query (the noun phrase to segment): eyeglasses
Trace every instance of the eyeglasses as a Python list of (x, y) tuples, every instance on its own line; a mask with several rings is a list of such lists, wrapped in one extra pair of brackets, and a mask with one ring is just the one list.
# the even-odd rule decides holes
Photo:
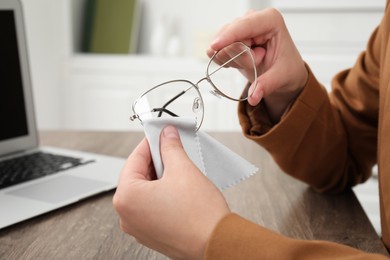
[[(212, 86), (211, 93), (218, 97), (223, 97), (235, 101), (245, 101), (252, 95), (256, 88), (257, 74), (254, 58), (251, 49), (242, 42), (235, 42), (218, 51), (213, 54), (208, 63), (205, 77), (200, 79), (196, 84), (184, 79), (173, 80), (162, 83), (150, 89), (141, 95), (133, 104), (132, 109), (134, 114), (130, 118), (131, 122), (137, 119), (141, 121), (151, 118), (168, 117), (186, 117), (193, 118), (196, 123), (196, 132), (201, 127), (204, 117), (204, 101), (199, 89), (199, 84), (205, 80)], [(243, 87), (247, 81), (251, 82), (255, 86), (249, 91), (243, 91)]]

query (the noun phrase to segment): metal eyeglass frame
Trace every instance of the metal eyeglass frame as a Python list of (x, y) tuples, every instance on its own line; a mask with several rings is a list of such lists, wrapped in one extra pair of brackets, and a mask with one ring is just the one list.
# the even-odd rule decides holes
[[(190, 81), (184, 79), (172, 80), (164, 82), (153, 87), (144, 93), (139, 97), (135, 100), (132, 106), (133, 114), (130, 118), (131, 122), (137, 119), (142, 123), (140, 115), (135, 112), (135, 107), (138, 101), (155, 89), (163, 85), (178, 82), (185, 82), (191, 86), (182, 91), (173, 97), (168, 101), (160, 108), (154, 108), (147, 112), (141, 114), (152, 113), (159, 112), (157, 117), (161, 117), (162, 113), (165, 113), (173, 117), (179, 117), (167, 108), (167, 106), (184, 94), (193, 87), (197, 91), (199, 98), (193, 105), (196, 104), (199, 106), (202, 106), (202, 114), (199, 125), (196, 129), (197, 132), (203, 123), (204, 113), (204, 104), (202, 96), (199, 90), (199, 85), (202, 81), (206, 80), (210, 83), (213, 88), (212, 94), (218, 96), (222, 96), (228, 99), (235, 101), (244, 101), (248, 99), (254, 92), (257, 87), (257, 72), (254, 59), (250, 47), (241, 42), (235, 42), (218, 51), (213, 54), (208, 63), (206, 71), (206, 76), (197, 81), (196, 85)], [(235, 99), (225, 94), (215, 86), (213, 82), (210, 78), (210, 76), (217, 72), (226, 65), (247, 51), (249, 53), (252, 63), (253, 63), (254, 81), (252, 84), (255, 86), (246, 98)], [(240, 44), (244, 47), (242, 51), (221, 65), (215, 70), (212, 73), (208, 74), (209, 68), (215, 57), (223, 50), (234, 44)]]

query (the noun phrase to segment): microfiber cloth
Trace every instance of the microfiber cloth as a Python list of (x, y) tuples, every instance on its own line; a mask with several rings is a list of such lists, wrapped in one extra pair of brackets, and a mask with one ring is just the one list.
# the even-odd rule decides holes
[(144, 131), (150, 147), (152, 158), (156, 172), (157, 178), (161, 178), (163, 174), (163, 165), (160, 153), (160, 135), (165, 126), (170, 125), (175, 126), (178, 130), (184, 149), (191, 160), (199, 169), (206, 176), (221, 190), (228, 188), (255, 174), (258, 169), (253, 165), (204, 132), (200, 131), (196, 131), (196, 125), (193, 119), (178, 117), (160, 118), (147, 119), (143, 121)]

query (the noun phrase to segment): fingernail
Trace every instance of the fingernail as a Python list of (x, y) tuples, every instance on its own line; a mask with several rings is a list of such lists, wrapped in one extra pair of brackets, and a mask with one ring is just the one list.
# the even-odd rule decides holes
[(213, 41), (212, 41), (210, 45), (212, 48), (216, 46), (214, 45), (217, 45), (220, 41), (220, 37), (215, 38)]
[(248, 91), (248, 96), (252, 96), (250, 95), (253, 94), (253, 91), (255, 87), (256, 86), (252, 83), (249, 88)]
[(177, 130), (174, 126), (168, 126), (163, 129), (163, 133), (164, 137), (171, 138), (179, 138), (179, 134)]
[(263, 94), (263, 91), (258, 89), (260, 87), (258, 83), (256, 84), (252, 83), (248, 90), (248, 96), (254, 98), (262, 98)]
[(264, 95), (264, 91), (259, 89), (256, 89), (252, 94), (252, 96), (249, 96), (248, 101), (250, 105), (254, 106), (258, 104), (260, 102)]

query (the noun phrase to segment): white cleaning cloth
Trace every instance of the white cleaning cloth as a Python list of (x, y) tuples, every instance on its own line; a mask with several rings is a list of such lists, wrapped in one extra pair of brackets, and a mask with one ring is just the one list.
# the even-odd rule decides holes
[(162, 177), (163, 171), (163, 165), (160, 153), (160, 134), (164, 127), (171, 124), (177, 128), (184, 148), (188, 156), (199, 169), (221, 190), (232, 186), (253, 175), (257, 172), (257, 168), (244, 159), (210, 136), (205, 133), (200, 131), (196, 132), (196, 125), (193, 119), (189, 119), (180, 117), (174, 117), (170, 118), (161, 118), (147, 119), (143, 121), (144, 130), (150, 146), (152, 158), (158, 179)]

